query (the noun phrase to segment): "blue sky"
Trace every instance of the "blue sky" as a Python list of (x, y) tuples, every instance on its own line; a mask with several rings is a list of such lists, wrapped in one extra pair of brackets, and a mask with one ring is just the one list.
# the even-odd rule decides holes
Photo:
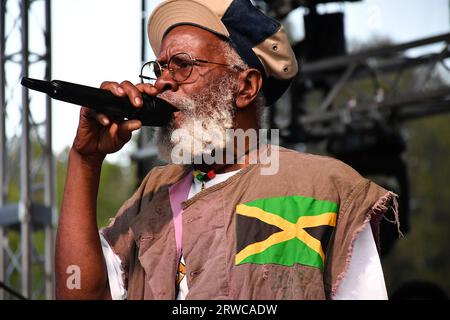
[[(99, 86), (103, 80), (121, 81), (126, 79), (137, 83), (140, 67), (140, 41), (141, 27), (140, 12), (141, 0), (53, 0), (53, 78), (95, 86)], [(337, 10), (344, 10), (346, 14), (345, 26), (348, 40), (367, 41), (374, 36), (386, 36), (399, 43), (448, 32), (450, 24), (448, 0), (364, 0), (357, 3), (321, 6), (320, 12), (331, 12)], [(55, 101), (53, 109), (54, 150), (58, 152), (72, 143), (77, 127), (79, 107)], [(289, 18), (290, 26), (294, 28), (293, 38), (299, 39), (302, 37), (301, 10)], [(119, 156), (110, 156), (110, 160), (116, 160), (124, 157), (127, 151)], [(149, 6), (153, 7), (160, 1), (149, 1)]]

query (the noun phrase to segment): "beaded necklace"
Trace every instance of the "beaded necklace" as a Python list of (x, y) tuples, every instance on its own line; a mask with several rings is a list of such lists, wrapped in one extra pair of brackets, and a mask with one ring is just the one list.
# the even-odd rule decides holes
[[(215, 178), (216, 176), (216, 172), (213, 168), (211, 170), (204, 174), (199, 170), (195, 170), (193, 171), (193, 175), (195, 179), (202, 183), (201, 190), (202, 192), (205, 188), (205, 183)], [(244, 156), (248, 154), (253, 148), (248, 148), (243, 155), (237, 159), (239, 159)], [(216, 170), (222, 170), (229, 165), (225, 165), (221, 167)]]
[(202, 189), (202, 192), (205, 188), (205, 183), (216, 177), (216, 174), (214, 170), (213, 169), (204, 174), (199, 170), (195, 170), (193, 171), (193, 175), (198, 181), (202, 183), (201, 191)]

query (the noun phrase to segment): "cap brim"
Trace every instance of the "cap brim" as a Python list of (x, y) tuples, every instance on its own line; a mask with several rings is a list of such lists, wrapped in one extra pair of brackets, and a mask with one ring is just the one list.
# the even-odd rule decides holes
[(216, 14), (207, 7), (197, 2), (184, 0), (170, 1), (170, 0), (162, 3), (157, 7), (155, 9), (149, 19), (148, 26), (148, 35), (151, 47), (156, 55), (159, 54), (162, 41), (168, 30), (177, 25), (184, 24), (196, 25), (203, 28), (224, 36), (229, 38), (229, 33), (225, 26)]

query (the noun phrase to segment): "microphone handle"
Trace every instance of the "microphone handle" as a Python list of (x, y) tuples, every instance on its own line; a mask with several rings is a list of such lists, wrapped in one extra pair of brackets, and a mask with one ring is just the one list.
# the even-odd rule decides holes
[(91, 108), (100, 113), (103, 113), (113, 118), (126, 119), (130, 120), (137, 119), (141, 121), (143, 126), (165, 126), (170, 122), (172, 115), (176, 110), (171, 104), (157, 97), (150, 96), (146, 94), (142, 94), (143, 100), (143, 107), (137, 108), (133, 106), (128, 97), (117, 97), (109, 91), (101, 89), (54, 79), (51, 83), (52, 89), (47, 92), (49, 96), (55, 99), (74, 104)]

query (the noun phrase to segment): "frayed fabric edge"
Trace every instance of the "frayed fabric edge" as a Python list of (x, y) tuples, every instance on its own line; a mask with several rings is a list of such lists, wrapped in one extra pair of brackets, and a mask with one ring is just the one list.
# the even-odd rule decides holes
[[(390, 223), (395, 224), (397, 225), (397, 229), (399, 236), (400, 237), (404, 237), (404, 236), (400, 229), (399, 210), (398, 211), (399, 206), (397, 201), (398, 195), (392, 192), (388, 192), (388, 194), (381, 198), (375, 205), (373, 209), (374, 212), (376, 212), (376, 215), (383, 214), (391, 207), (394, 215), (394, 220), (391, 220), (387, 218), (387, 217), (383, 215), (383, 218)], [(388, 200), (392, 199), (392, 205), (387, 207), (386, 203)]]
[(338, 276), (335, 282), (332, 286), (330, 294), (332, 301), (341, 283), (348, 271), (350, 264), (353, 252), (354, 245), (357, 238), (364, 228), (374, 219), (381, 219), (386, 212), (390, 209), (392, 209), (394, 214), (394, 221), (387, 220), (396, 224), (398, 232), (400, 237), (404, 237), (400, 229), (400, 224), (398, 210), (398, 200), (397, 202), (398, 195), (390, 191), (389, 190), (386, 194), (379, 199), (377, 201), (368, 212), (366, 217), (361, 227), (356, 230), (351, 241), (351, 244), (348, 250), (344, 269), (342, 273)]

